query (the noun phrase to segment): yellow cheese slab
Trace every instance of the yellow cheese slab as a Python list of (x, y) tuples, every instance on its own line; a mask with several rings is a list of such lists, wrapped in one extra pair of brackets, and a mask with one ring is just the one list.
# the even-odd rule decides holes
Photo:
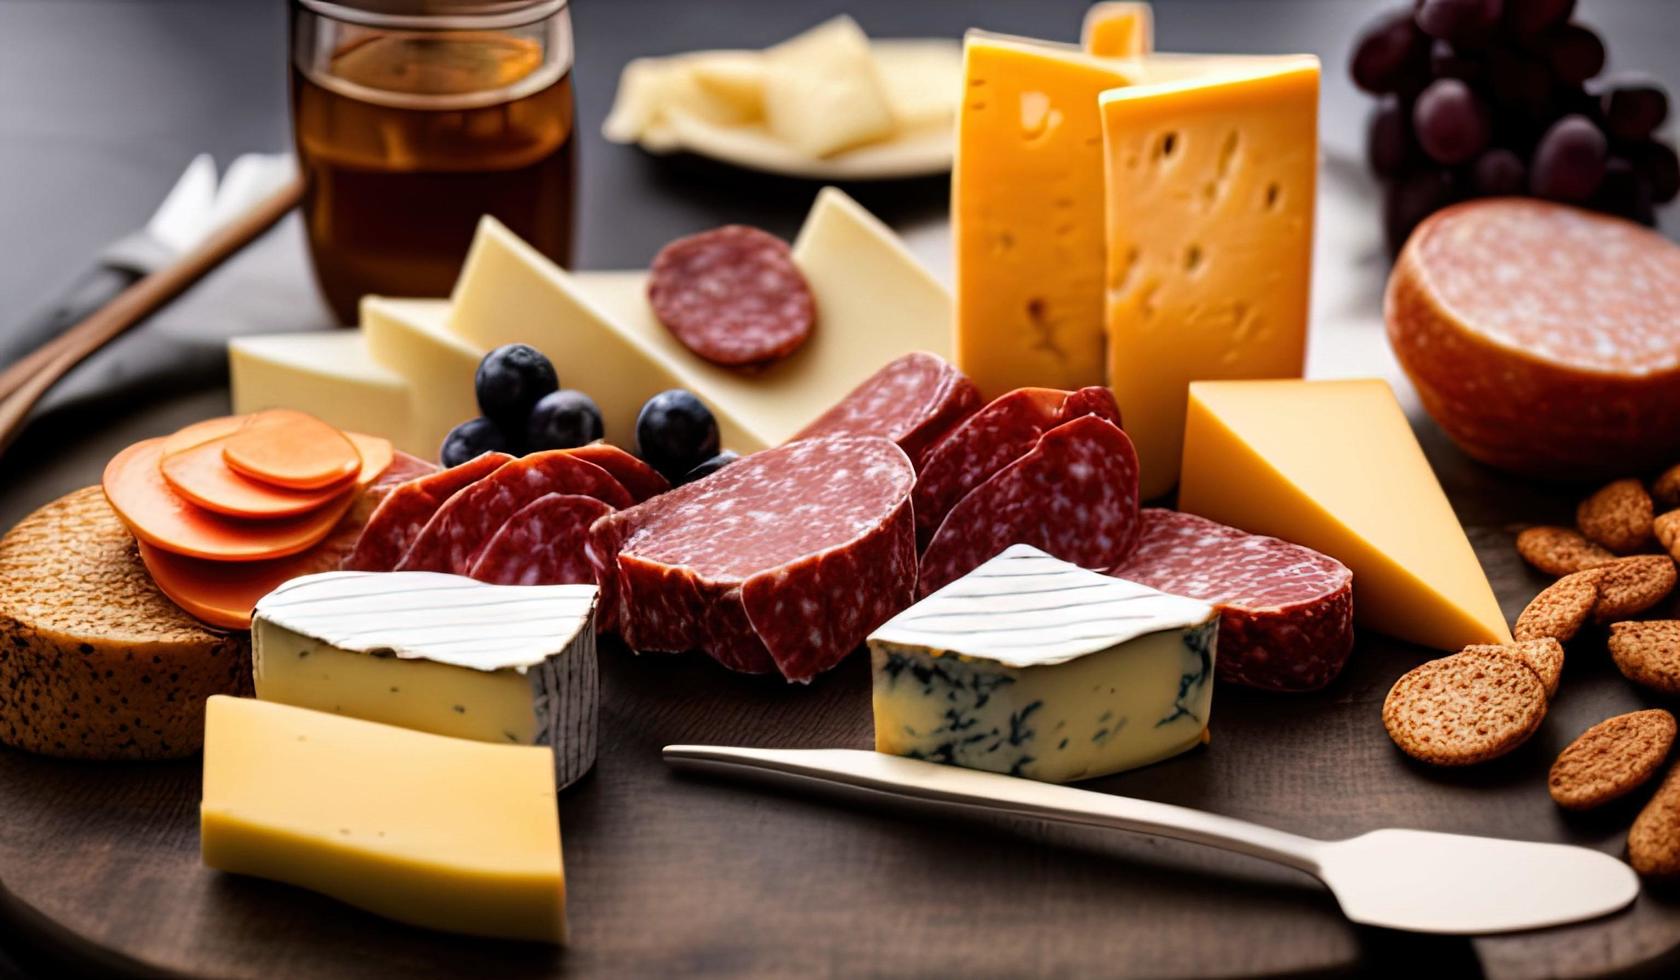
[(949, 355), (950, 296), (884, 225), (839, 190), (821, 191), (792, 250), (816, 300), (817, 323), (810, 340), (790, 357), (760, 373), (738, 372), (708, 363), (686, 350), (655, 318), (646, 300), (645, 274), (637, 272), (567, 273), (490, 218), (483, 221), (456, 289), (450, 326), (469, 343), (486, 348), (512, 342), (530, 343), (554, 360), (561, 378), (591, 394), (603, 412), (608, 442), (633, 447), (635, 419), (646, 399), (666, 388), (685, 387), (700, 397), (717, 417), (724, 446), (745, 453), (781, 444), (893, 358), (915, 349)]
[(1149, 54), (1153, 49), (1153, 27), (1151, 4), (1126, 0), (1105, 0), (1092, 5), (1087, 11), (1082, 24), (1081, 47), (1090, 54), (1105, 57), (1136, 57)]
[(1140, 70), (1132, 63), (1094, 58), (1073, 47), (970, 31), (965, 39), (963, 97), (958, 116), (951, 213), (953, 222), (956, 362), (989, 399), (1021, 386), (1072, 388), (1105, 383), (1103, 341), (1104, 193), (1102, 133), (1097, 100), (1100, 92), (1138, 80)]
[(336, 330), (240, 337), (229, 341), (229, 360), (232, 407), (237, 415), (273, 408), (288, 408), (307, 412), (335, 427), (388, 438), (396, 448), (429, 459), (437, 457), (438, 444), (421, 445), (413, 438), (410, 387), (402, 377), (375, 360), (359, 330)]
[(564, 880), (552, 758), (547, 747), (498, 745), (445, 737), (268, 702), (214, 695), (207, 702), (201, 830), (202, 859), (210, 868), (271, 879), (317, 891), (374, 913), (417, 926), (483, 936), (557, 943), (565, 941)]
[(434, 299), (399, 299), (365, 296), (360, 305), (361, 330), (372, 358), (405, 380), (415, 394), (412, 405), (408, 441), (424, 450), (424, 458), (435, 459), (446, 435), (456, 425), (479, 414), (474, 381), (478, 365), (487, 350), (471, 344), (449, 330), (449, 306), (447, 301)]
[(1387, 382), (1375, 380), (1199, 382), (1190, 385), (1179, 506), (1183, 510), (1254, 532), (1294, 541), (1337, 558), (1353, 570), (1355, 619), (1363, 626), (1425, 646), (1455, 651), (1469, 644), (1511, 642), (1510, 632), (1479, 562)]
[(1139, 455), (1141, 491), (1145, 499), (1166, 494), (1176, 482), (1188, 381), (1300, 377), (1304, 368), (1309, 307), (1317, 150), (1318, 60), (1304, 56), (1273, 58), (1264, 64), (1107, 91), (1099, 97), (1104, 149), (1107, 276), (1107, 375)]

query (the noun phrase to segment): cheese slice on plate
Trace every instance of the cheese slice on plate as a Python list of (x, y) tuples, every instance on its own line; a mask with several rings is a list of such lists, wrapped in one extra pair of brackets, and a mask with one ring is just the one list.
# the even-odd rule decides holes
[(339, 429), (362, 432), (387, 438), (399, 449), (424, 458), (435, 458), (438, 444), (420, 446), (413, 437), (410, 387), (403, 377), (373, 358), (360, 331), (336, 330), (240, 337), (228, 341), (232, 412), (243, 415), (275, 407), (302, 410)]
[(810, 157), (822, 157), (891, 136), (896, 123), (870, 49), (869, 39), (852, 18), (841, 14), (766, 51), (763, 87), (764, 113), (768, 131), (795, 150)]
[(1201, 743), (1211, 708), (1218, 615), (1212, 606), (1080, 568), (1026, 545), (1016, 545), (888, 621), (869, 637), (874, 683), (875, 734), (877, 751), (1056, 782), (1084, 779), (1153, 763)]
[(594, 618), (598, 590), (592, 585), (493, 586), (462, 577), (426, 572), (331, 572), (294, 579), (258, 601), (253, 618), (253, 675), (258, 698), (449, 736), (503, 744), (537, 744), (552, 747), (556, 783), (561, 789), (583, 776), (596, 756), (598, 689)]
[(1390, 388), (1385, 380), (1200, 382), (1190, 385), (1179, 509), (1253, 532), (1282, 538), (1335, 557), (1353, 570), (1355, 618), (1363, 626), (1424, 646), (1455, 651), (1470, 644), (1511, 642), (1510, 631), (1480, 564)]
[(422, 458), (435, 459), (448, 432), (458, 424), (480, 414), (476, 399), (475, 380), (477, 368), (487, 350), (471, 344), (448, 329), (449, 303), (439, 299), (399, 299), (367, 295), (360, 303), (361, 330), (372, 358), (404, 379), (414, 393), (408, 440), (424, 450)]
[(222, 871), (257, 876), (314, 890), (371, 912), (416, 926), (490, 937), (557, 943), (565, 940), (565, 887), (552, 765), (547, 748), (487, 744), (435, 735), (273, 703), (217, 694), (207, 701), (201, 812), (201, 850), (205, 865)]

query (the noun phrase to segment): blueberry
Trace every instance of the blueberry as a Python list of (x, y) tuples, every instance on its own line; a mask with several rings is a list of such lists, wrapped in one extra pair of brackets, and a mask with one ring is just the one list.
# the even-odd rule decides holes
[(475, 389), (478, 403), (484, 415), (513, 435), (522, 432), (533, 408), (539, 400), (559, 387), (556, 372), (550, 360), (534, 348), (523, 344), (509, 344), (492, 350), (481, 361), (475, 376)]
[(687, 472), (680, 480), (680, 484), (692, 483), (711, 475), (739, 458), (739, 454), (730, 450), (725, 450), (704, 461)]
[(720, 441), (717, 423), (709, 409), (692, 393), (682, 389), (671, 389), (654, 396), (641, 408), (636, 425), (637, 451), (643, 460), (674, 483), (700, 463), (718, 454)]
[(457, 425), (445, 438), (440, 453), (440, 461), (444, 467), (452, 467), (472, 459), (486, 452), (507, 452), (517, 454), (517, 450), (500, 427), (486, 417), (475, 417)]
[(589, 396), (576, 390), (562, 389), (546, 395), (537, 402), (530, 414), (526, 429), (526, 443), (532, 450), (566, 449), (578, 447), (601, 438), (605, 430), (600, 410)]

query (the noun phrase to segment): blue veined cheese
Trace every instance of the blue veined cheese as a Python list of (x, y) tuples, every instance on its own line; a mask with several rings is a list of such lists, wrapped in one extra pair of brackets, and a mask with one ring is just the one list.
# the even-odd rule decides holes
[(500, 586), (433, 572), (331, 572), (293, 579), (258, 601), (253, 616), (253, 678), (257, 698), (443, 735), (496, 743), (545, 745), (553, 749), (557, 787), (563, 788), (586, 773), (595, 761), (599, 689), (595, 642), (596, 587), (592, 585)]
[(1016, 545), (887, 622), (870, 636), (876, 747), (881, 752), (1056, 782), (1079, 780), (1149, 764), (1187, 750), (1203, 740), (1211, 706), (1218, 617), (1213, 606), (1084, 569), (1025, 545)]

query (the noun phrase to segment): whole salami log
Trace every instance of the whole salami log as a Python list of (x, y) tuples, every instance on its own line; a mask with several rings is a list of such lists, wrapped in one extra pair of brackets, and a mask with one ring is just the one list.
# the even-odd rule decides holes
[(875, 628), (911, 603), (917, 570), (910, 496), (915, 474), (903, 451), (880, 437), (837, 436), (796, 442), (750, 455), (701, 480), (595, 522), (588, 545), (610, 621), (633, 650), (670, 652), (700, 649), (733, 670), (752, 673), (778, 672), (790, 681), (807, 681), (838, 663)]
[(1545, 478), (1608, 479), (1672, 464), (1680, 452), (1680, 247), (1659, 234), (1621, 219), (1539, 200), (1500, 198), (1449, 207), (1428, 218), (1407, 241), (1389, 281), (1385, 310), (1390, 341), (1425, 409), (1469, 456), (1503, 469)]
[(665, 478), (645, 462), (623, 449), (605, 442), (597, 442), (565, 451), (602, 468), (615, 478), (629, 493), (634, 502), (638, 503), (670, 490), (670, 484)]
[(796, 440), (839, 434), (880, 436), (898, 443), (919, 470), (929, 446), (981, 406), (980, 390), (961, 372), (938, 356), (924, 352), (911, 352), (887, 364), (795, 436)]
[(506, 585), (595, 584), (595, 573), (584, 549), (592, 522), (614, 511), (610, 505), (592, 497), (573, 494), (546, 494), (517, 511), (491, 536), (470, 571), (470, 577), (488, 583)]
[(918, 472), (918, 482), (913, 498), (919, 547), (925, 548), (944, 517), (962, 497), (1011, 462), (1028, 452), (1044, 432), (1083, 415), (1095, 415), (1121, 425), (1120, 411), (1110, 390), (1104, 387), (1090, 387), (1071, 392), (1045, 388), (1022, 388), (1006, 393), (964, 420), (929, 449)]
[(1352, 572), (1338, 561), (1313, 550), (1275, 538), (1252, 534), (1193, 515), (1154, 508), (1142, 510), (1142, 535), (1132, 557), (1109, 573), (1166, 592), (1213, 603), (1221, 609), (1216, 676), (1222, 681), (1274, 691), (1306, 691), (1322, 687), (1338, 676), (1353, 646)]
[(403, 558), (429, 520), (448, 499), (467, 486), (471, 485), (513, 459), (509, 454), (490, 452), (454, 467), (411, 479), (388, 489), (368, 520), (352, 552), (342, 565), (343, 569), (363, 571), (393, 571)]
[(1087, 415), (1045, 432), (1028, 452), (995, 473), (960, 500), (939, 525), (922, 557), (918, 593), (923, 597), (964, 575), (1013, 544), (1029, 544), (1067, 562), (1098, 570), (1114, 567), (1131, 553), (1139, 534), (1138, 461), (1129, 436), (1105, 418)]
[(461, 575), (469, 574), (491, 535), (521, 508), (548, 493), (573, 494), (595, 497), (618, 509), (632, 505), (629, 494), (606, 470), (560, 449), (531, 454), (506, 464), (450, 497), (432, 516), (398, 565), (396, 570), (445, 572)]
[(744, 367), (765, 365), (790, 355), (807, 341), (815, 321), (815, 302), (808, 284), (794, 261), (788, 244), (768, 233), (748, 226), (730, 225), (683, 238), (666, 245), (653, 260), (648, 282), (648, 298), (657, 318), (684, 346), (703, 359), (725, 366)]

